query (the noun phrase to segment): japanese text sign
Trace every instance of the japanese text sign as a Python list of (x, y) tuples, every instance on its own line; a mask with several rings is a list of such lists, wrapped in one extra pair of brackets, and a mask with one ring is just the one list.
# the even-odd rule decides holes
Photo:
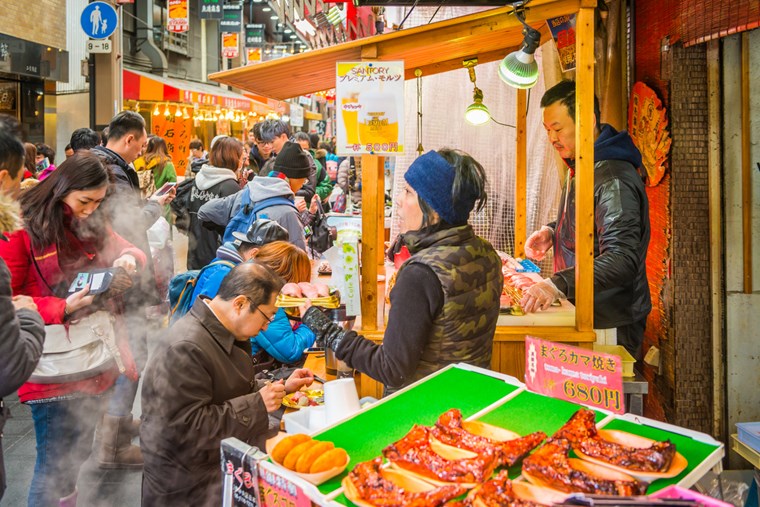
[(199, 15), (200, 19), (212, 19), (221, 20), (223, 17), (222, 7), (224, 3), (224, 0), (199, 0)]
[(288, 479), (278, 473), (276, 468), (267, 462), (261, 462), (258, 468), (258, 476), (259, 496), (262, 507), (311, 507), (312, 502), (303, 489)]
[(234, 507), (258, 507), (261, 503), (258, 494), (258, 462), (267, 456), (257, 449), (235, 438), (227, 438), (221, 441), (221, 464), (223, 481), (223, 505)]
[(337, 127), (337, 154), (351, 156), (359, 154), (378, 154), (395, 155), (403, 153), (404, 131), (404, 61), (375, 61), (371, 62), (338, 62), (336, 83)]
[(239, 55), (239, 33), (222, 33), (222, 58), (237, 58)]
[(576, 63), (576, 42), (575, 31), (576, 19), (575, 14), (549, 19), (546, 21), (552, 35), (559, 56), (559, 60), (562, 71), (565, 72), (575, 69)]
[(263, 47), (264, 42), (264, 38), (265, 24), (245, 24), (245, 48), (258, 48)]
[(569, 401), (599, 408), (620, 414), (625, 413), (623, 396), (622, 365), (621, 357), (526, 336), (525, 342), (526, 352), (526, 365), (525, 382), (528, 389), (534, 392)]
[(242, 5), (224, 5), (222, 11), (223, 13), (223, 17), (220, 22), (220, 31), (227, 32), (231, 32), (240, 33), (242, 26)]
[(189, 31), (189, 9), (188, 0), (168, 0), (168, 13), (167, 30), (176, 33), (183, 33)]
[(180, 118), (174, 115), (168, 116), (158, 115), (152, 117), (152, 133), (164, 139), (166, 143), (168, 155), (171, 157), (177, 175), (184, 175), (188, 166), (189, 154), (189, 144), (193, 137), (193, 123), (191, 118)]

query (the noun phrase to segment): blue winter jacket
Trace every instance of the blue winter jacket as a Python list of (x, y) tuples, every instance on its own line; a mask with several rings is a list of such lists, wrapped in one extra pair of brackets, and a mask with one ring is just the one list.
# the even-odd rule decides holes
[[(251, 339), (252, 350), (254, 354), (263, 349), (280, 363), (293, 363), (301, 359), (305, 349), (312, 346), (315, 340), (315, 334), (307, 327), (301, 324), (294, 330), (284, 310), (279, 308), (274, 319), (266, 329)], [(203, 295), (211, 298), (215, 297), (224, 278), (233, 269), (226, 265), (220, 264), (206, 268), (198, 278), (192, 300), (197, 301), (198, 296)], [(232, 243), (224, 243), (217, 251), (217, 256), (213, 261), (222, 260), (229, 261), (236, 265), (244, 261)]]

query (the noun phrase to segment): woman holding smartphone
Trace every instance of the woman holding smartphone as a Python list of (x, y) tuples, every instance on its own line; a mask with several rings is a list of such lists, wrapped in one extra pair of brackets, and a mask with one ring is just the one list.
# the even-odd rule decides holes
[(120, 316), (124, 309), (120, 297), (100, 297), (96, 303), (95, 296), (88, 294), (89, 286), (72, 294), (69, 289), (80, 273), (111, 267), (120, 267), (131, 275), (146, 264), (144, 253), (112, 231), (100, 207), (109, 192), (110, 174), (97, 156), (88, 152), (80, 152), (65, 161), (41, 183), (23, 194), (20, 200), (25, 228), (8, 234), (8, 242), (0, 241), (0, 254), (11, 272), (13, 294), (32, 296), (47, 327), (64, 324), (72, 334), (78, 323), (102, 309), (115, 317), (113, 332), (118, 352), (114, 353), (115, 361), (94, 374), (71, 375), (71, 380), (53, 383), (41, 380), (27, 382), (19, 390), (19, 399), (31, 407), (37, 443), (37, 458), (28, 500), (30, 506), (58, 505), (61, 499), (76, 502), (76, 482), (80, 467), (90, 454), (95, 426), (104, 410), (108, 393), (119, 373), (118, 363), (136, 381), (136, 369), (129, 350)]

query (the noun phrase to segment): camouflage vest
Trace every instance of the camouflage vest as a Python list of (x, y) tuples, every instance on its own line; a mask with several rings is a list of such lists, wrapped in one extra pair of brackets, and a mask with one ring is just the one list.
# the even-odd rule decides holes
[(399, 277), (405, 266), (412, 263), (421, 263), (431, 268), (440, 281), (444, 296), (443, 306), (433, 325), (430, 338), (423, 352), (414, 377), (415, 381), (440, 369), (448, 364), (462, 362), (486, 368), (490, 367), (494, 334), (499, 312), (499, 300), (503, 284), (500, 259), (491, 245), (474, 234), (471, 226), (466, 225), (439, 231), (425, 237), (418, 237), (412, 233), (406, 234), (404, 239), (410, 250), (417, 252), (399, 268)]

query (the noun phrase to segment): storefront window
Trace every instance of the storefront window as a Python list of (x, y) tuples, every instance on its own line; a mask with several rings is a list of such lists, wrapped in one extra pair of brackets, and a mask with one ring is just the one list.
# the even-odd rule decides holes
[(20, 100), (20, 122), (22, 123), (28, 142), (35, 143), (39, 143), (44, 142), (44, 90), (42, 81), (20, 82), (21, 93)]

